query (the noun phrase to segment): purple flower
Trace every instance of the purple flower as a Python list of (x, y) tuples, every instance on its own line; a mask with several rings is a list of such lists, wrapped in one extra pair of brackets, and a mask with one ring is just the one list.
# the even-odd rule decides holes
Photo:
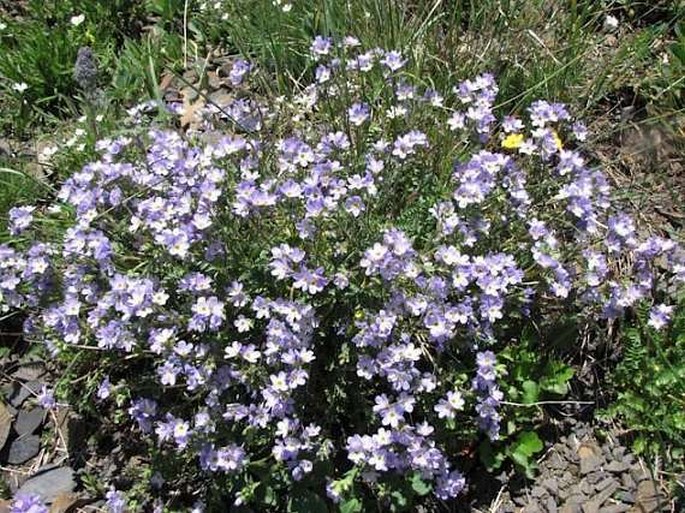
[(229, 74), (229, 79), (232, 85), (236, 86), (242, 83), (242, 82), (249, 71), (250, 73), (251, 67), (250, 63), (242, 59), (237, 59), (234, 63)]
[(45, 409), (49, 410), (54, 409), (57, 405), (54, 395), (54, 391), (50, 389), (45, 385), (42, 385), (41, 390), (37, 396), (37, 400), (40, 406)]
[(668, 306), (664, 304), (660, 304), (655, 306), (650, 310), (649, 319), (647, 324), (652, 327), (656, 330), (660, 330), (664, 328), (669, 323), (671, 319), (671, 315), (674, 310), (674, 306)]
[(403, 58), (401, 53), (397, 51), (388, 51), (390, 52), (385, 52), (383, 57), (380, 61), (383, 65), (387, 67), (392, 73), (402, 68), (406, 64), (407, 60)]
[(369, 119), (370, 114), (370, 110), (367, 104), (359, 103), (354, 103), (348, 110), (348, 115), (350, 123), (356, 126), (362, 125), (365, 121)]
[(332, 38), (323, 36), (317, 35), (314, 39), (310, 47), (310, 51), (316, 56), (321, 56), (329, 54), (332, 47)]
[(28, 228), (33, 220), (33, 213), (37, 207), (31, 206), (23, 206), (21, 207), (15, 207), (9, 210), (9, 228), (11, 235), (15, 236), (21, 234), (24, 230)]
[(48, 513), (48, 508), (42, 501), (41, 497), (36, 494), (18, 494), (12, 501), (9, 508), (9, 513)]
[(114, 487), (110, 487), (109, 491), (106, 494), (106, 505), (108, 509), (111, 513), (125, 513), (126, 509), (126, 500), (125, 496), (122, 492), (115, 489)]

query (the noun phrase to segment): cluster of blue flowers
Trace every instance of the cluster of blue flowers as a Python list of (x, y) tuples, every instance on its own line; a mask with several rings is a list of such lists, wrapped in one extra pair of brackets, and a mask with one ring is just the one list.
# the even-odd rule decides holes
[[(319, 462), (339, 462), (342, 453), (370, 489), (390, 476), (421, 476), (441, 500), (455, 498), (466, 486), (445, 436), (449, 423), (471, 424), (493, 440), (499, 437), (503, 398), (492, 348), (515, 320), (562, 305), (592, 318), (614, 319), (641, 301), (655, 301), (650, 323), (658, 330), (667, 324), (672, 308), (665, 303), (667, 286), (685, 283), (685, 258), (675, 243), (659, 236), (640, 237), (634, 222), (611, 202), (608, 181), (601, 172), (588, 166), (578, 149), (587, 130), (561, 104), (535, 101), (523, 117), (496, 118), (495, 103), (498, 90), (493, 75), (485, 74), (440, 92), (414, 84), (404, 56), (399, 51), (361, 50), (359, 40), (318, 37), (312, 42), (313, 81), (286, 100), (250, 97), (249, 77), (260, 70), (239, 59), (228, 78), (244, 94), (226, 109), (199, 112), (211, 137), (152, 128), (139, 136), (123, 136), (98, 142), (99, 158), (68, 178), (58, 194), (59, 208), (16, 207), (9, 216), (13, 243), (0, 245), (0, 306), (29, 312), (26, 335), (43, 341), (54, 355), (84, 346), (116, 354), (142, 355), (151, 365), (144, 393), (137, 390), (135, 379), (105, 377), (92, 399), (108, 402), (115, 387), (129, 387), (133, 398), (128, 406), (130, 429), (152, 438), (161, 450), (192, 458), (203, 472), (236, 478), (230, 492), (238, 503), (250, 498), (241, 488), (253, 462), (266, 459), (296, 482), (308, 477)], [(311, 417), (311, 397), (322, 392), (310, 385), (323, 351), (338, 353), (341, 339), (350, 354), (339, 363), (351, 367), (342, 386), (358, 389), (365, 400), (357, 405), (369, 423), (363, 430), (335, 429), (337, 419)], [(444, 193), (431, 198), (422, 215), (435, 226), (431, 240), (418, 243), (398, 221), (378, 209), (397, 193), (397, 179), (435, 174)], [(465, 149), (447, 174), (428, 167), (446, 140)], [(61, 240), (43, 241), (34, 218), (57, 216), (69, 224)], [(344, 498), (343, 466), (333, 470), (322, 487), (334, 503)], [(454, 354), (473, 375), (471, 385), (454, 379)], [(383, 85), (379, 91), (363, 88), (372, 79)], [(110, 499), (121, 506), (123, 497), (113, 490)], [(242, 255), (247, 242), (258, 250)]]

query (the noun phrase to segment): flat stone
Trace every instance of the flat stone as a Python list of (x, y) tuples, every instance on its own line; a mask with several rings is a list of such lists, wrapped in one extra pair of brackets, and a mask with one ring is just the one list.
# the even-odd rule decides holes
[(18, 438), (11, 443), (7, 460), (8, 463), (15, 465), (22, 464), (37, 455), (40, 450), (40, 437), (36, 435), (28, 435)]
[(586, 475), (600, 468), (604, 460), (601, 451), (597, 445), (593, 443), (582, 443), (577, 450), (577, 455), (580, 460), (580, 471), (582, 475)]
[(606, 489), (594, 497), (589, 501), (583, 504), (583, 513), (598, 513), (599, 509), (613, 494), (617, 490), (619, 486), (618, 482), (613, 481)]
[(633, 490), (636, 486), (637, 485), (633, 478), (631, 477), (630, 473), (622, 473), (621, 478), (622, 486), (627, 490)]
[(553, 479), (547, 479), (543, 481), (542, 481), (541, 485), (551, 494), (555, 496), (558, 495), (559, 491), (559, 486), (557, 480)]
[(615, 483), (617, 483), (616, 479), (612, 477), (608, 477), (603, 480), (595, 485), (595, 489), (599, 492), (601, 492), (607, 488)]
[(24, 410), (19, 411), (17, 418), (14, 424), (14, 429), (20, 437), (26, 435), (34, 433), (42, 424), (45, 416), (45, 409), (38, 407), (28, 411)]
[(27, 362), (19, 365), (17, 369), (12, 373), (12, 377), (24, 381), (35, 381), (37, 380), (46, 373), (45, 365), (41, 362)]
[(616, 495), (616, 499), (624, 503), (630, 504), (634, 504), (635, 502), (635, 494), (630, 491), (619, 491)]
[(586, 477), (587, 482), (593, 485), (594, 485), (601, 481), (604, 476), (604, 473), (600, 471), (589, 473)]
[(635, 505), (629, 510), (637, 513), (651, 513), (659, 510), (664, 504), (664, 498), (658, 490), (654, 481), (650, 479), (651, 480), (645, 480), (639, 483), (637, 493)]
[(629, 470), (630, 467), (631, 466), (622, 461), (613, 461), (604, 467), (605, 471), (606, 470), (613, 473), (621, 473)]
[(4, 403), (0, 402), (0, 450), (4, 447), (9, 435), (13, 418), (13, 417), (10, 411)]
[(547, 513), (558, 513), (558, 509), (556, 501), (551, 497), (550, 497), (546, 500), (545, 505), (545, 507), (547, 511)]
[(544, 488), (540, 486), (534, 486), (531, 491), (531, 493), (532, 497), (537, 498), (539, 499), (548, 494), (548, 493), (545, 488)]
[(523, 508), (522, 513), (544, 513), (540, 506), (537, 502), (530, 502)]
[(612, 449), (612, 455), (614, 459), (620, 460), (624, 457), (626, 452), (626, 448), (622, 446), (619, 446)]
[(607, 506), (600, 508), (599, 513), (624, 513), (630, 509), (630, 505), (618, 503), (620, 504), (616, 504)]
[(21, 384), (17, 382), (14, 383), (13, 391), (9, 397), (10, 404), (15, 407), (20, 407), (27, 398), (38, 394), (42, 386), (40, 382), (36, 381), (29, 381), (29, 382)]
[(582, 508), (580, 504), (576, 503), (572, 503), (568, 504), (564, 504), (559, 511), (559, 513), (582, 513)]
[(640, 483), (641, 481), (650, 480), (651, 478), (650, 474), (641, 467), (640, 466), (636, 466), (630, 469), (630, 474), (635, 482)]
[(595, 487), (587, 481), (588, 480), (583, 479), (580, 484), (581, 491), (585, 494), (589, 496), (593, 495), (595, 491)]
[(547, 466), (551, 469), (558, 470), (562, 470), (566, 468), (567, 464), (565, 460), (558, 452), (554, 451), (549, 457), (546, 461)]
[(67, 494), (75, 490), (76, 484), (73, 470), (68, 467), (52, 467), (38, 473), (27, 480), (18, 492), (27, 494), (32, 493), (38, 494), (46, 504), (50, 504), (62, 494)]

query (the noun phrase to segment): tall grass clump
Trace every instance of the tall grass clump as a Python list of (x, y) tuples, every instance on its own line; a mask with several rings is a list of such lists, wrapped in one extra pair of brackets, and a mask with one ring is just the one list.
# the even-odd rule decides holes
[[(313, 76), (290, 95), (273, 97), (258, 87), (271, 77), (258, 63), (238, 59), (229, 76), (237, 95), (228, 107), (207, 106), (187, 134), (151, 124), (96, 144), (100, 157), (68, 177), (50, 207), (19, 206), (10, 211), (11, 242), (0, 246), (0, 291), (3, 309), (24, 312), (26, 338), (44, 344), (57, 362), (70, 362), (69, 372), (89, 377), (76, 393), (64, 379), (56, 399), (73, 398), (136, 441), (124, 449), (144, 462), (137, 480), (115, 480), (106, 495), (113, 512), (137, 507), (162, 511), (226, 511), (227, 505), (263, 511), (411, 511), (417, 503), (451, 502), (465, 490), (466, 448), (517, 435), (504, 428), (514, 407), (503, 391), (508, 372), (505, 355), (525, 333), (539, 333), (564, 323), (600, 325), (639, 305), (651, 309), (661, 328), (669, 323), (674, 293), (685, 281), (683, 250), (666, 238), (645, 235), (617, 201), (603, 172), (591, 166), (580, 149), (588, 130), (563, 104), (538, 99), (510, 116), (496, 116), (497, 78), (487, 72), (435, 88), (421, 70), (409, 73), (408, 55), (396, 50), (362, 46), (358, 38), (316, 36), (306, 49)], [(42, 403), (55, 407), (51, 391), (45, 390)], [(130, 111), (140, 120), (146, 106)]]

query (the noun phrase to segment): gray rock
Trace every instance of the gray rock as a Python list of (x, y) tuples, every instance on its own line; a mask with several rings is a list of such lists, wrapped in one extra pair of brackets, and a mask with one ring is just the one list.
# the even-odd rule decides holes
[(595, 490), (594, 486), (585, 479), (583, 479), (580, 484), (580, 487), (582, 491), (585, 495), (591, 496), (594, 494)]
[(545, 506), (547, 513), (557, 513), (558, 509), (556, 501), (551, 497), (550, 497), (545, 501)]
[(75, 489), (76, 485), (74, 478), (74, 473), (72, 469), (68, 467), (54, 467), (41, 471), (28, 479), (17, 493), (34, 493), (39, 495), (46, 504), (51, 504), (58, 495), (71, 492)]
[(614, 481), (606, 489), (594, 497), (590, 500), (583, 504), (583, 513), (598, 513), (599, 509), (613, 494), (617, 490), (619, 486), (618, 482)]
[(582, 475), (586, 475), (599, 469), (603, 462), (603, 458), (595, 455), (589, 455), (580, 459), (580, 471)]
[(632, 478), (635, 482), (639, 483), (643, 481), (651, 479), (650, 474), (639, 466), (636, 466), (630, 469), (630, 474)]
[(30, 381), (23, 384), (15, 383), (14, 389), (9, 398), (10, 405), (19, 408), (28, 397), (38, 394), (41, 388), (41, 383), (34, 381)]
[(540, 499), (548, 494), (545, 488), (544, 488), (540, 486), (534, 486), (531, 491), (531, 493), (532, 497)]
[(629, 470), (630, 466), (622, 461), (613, 461), (604, 467), (607, 471), (614, 473), (621, 473), (625, 471)]
[(589, 473), (586, 477), (587, 482), (593, 485), (594, 485), (601, 481), (604, 476), (603, 472), (599, 471)]
[(563, 457), (555, 450), (549, 457), (546, 461), (547, 466), (551, 469), (557, 470), (561, 470), (566, 469), (567, 463)]
[(595, 485), (595, 489), (599, 492), (601, 492), (608, 488), (610, 486), (614, 484), (618, 484), (615, 478), (611, 477), (608, 477), (603, 480)]
[(544, 513), (542, 509), (538, 503), (536, 502), (530, 502), (523, 508), (522, 513)]
[(617, 460), (622, 460), (625, 455), (626, 451), (626, 448), (622, 446), (617, 446), (619, 447), (615, 447), (612, 451), (612, 456)]
[(559, 511), (559, 513), (582, 513), (582, 506), (578, 503), (567, 503), (563, 505)]
[(558, 495), (559, 491), (559, 487), (558, 483), (556, 479), (546, 479), (542, 481), (542, 485), (548, 492), (554, 496)]
[[(635, 494), (631, 491), (619, 491), (616, 495), (616, 499), (624, 503), (630, 504), (634, 504), (635, 502)], [(633, 489), (635, 488), (631, 488), (631, 490)]]
[(513, 498), (513, 501), (516, 505), (521, 506), (525, 506), (527, 502), (526, 498), (522, 496), (517, 496)]
[(637, 485), (633, 478), (631, 477), (630, 473), (623, 473), (621, 476), (622, 486), (627, 490), (634, 490)]
[(631, 506), (626, 504), (619, 504), (621, 503), (607, 506), (600, 508), (599, 513), (623, 513), (630, 510)]
[(40, 449), (40, 437), (36, 435), (28, 435), (18, 438), (11, 443), (7, 460), (8, 463), (15, 465), (22, 464), (37, 455)]
[(46, 371), (45, 367), (42, 362), (27, 362), (20, 365), (16, 371), (12, 373), (13, 378), (18, 379), (24, 381), (34, 381), (44, 375)]
[(29, 411), (23, 410), (19, 411), (14, 425), (14, 429), (19, 436), (31, 434), (35, 432), (41, 425), (45, 416), (45, 409), (37, 407)]

